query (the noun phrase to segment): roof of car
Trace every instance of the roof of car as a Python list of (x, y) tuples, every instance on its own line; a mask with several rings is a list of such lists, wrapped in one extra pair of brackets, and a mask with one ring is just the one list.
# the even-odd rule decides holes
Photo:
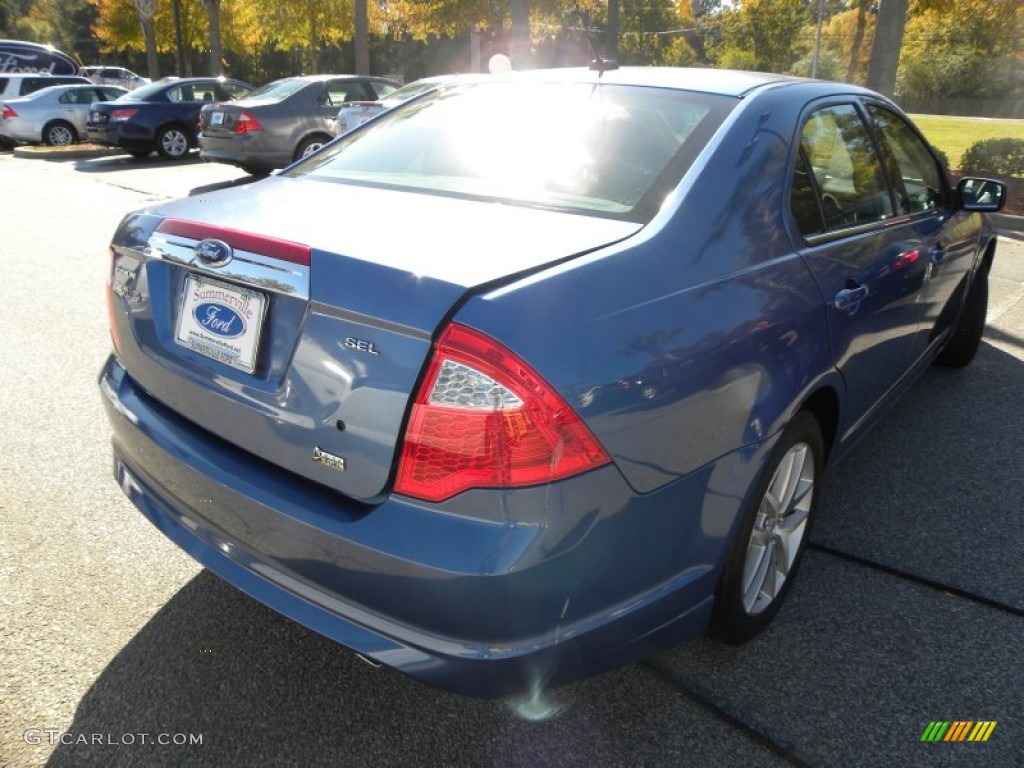
[(809, 82), (805, 79), (780, 74), (703, 68), (649, 67), (621, 67), (602, 71), (586, 68), (573, 68), (527, 71), (513, 73), (510, 77), (532, 79), (554, 79), (597, 81), (618, 84), (669, 87), (739, 97), (759, 88), (777, 84)]
[(300, 75), (281, 78), (283, 80), (302, 80), (312, 82), (337, 79), (367, 79), (394, 82), (391, 78), (381, 76), (359, 75), (348, 73), (337, 73), (333, 74), (320, 74)]

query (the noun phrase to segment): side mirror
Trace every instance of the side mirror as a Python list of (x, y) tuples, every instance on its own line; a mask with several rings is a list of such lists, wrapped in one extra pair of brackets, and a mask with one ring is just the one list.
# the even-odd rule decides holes
[(987, 179), (967, 177), (961, 180), (957, 186), (957, 190), (960, 206), (964, 210), (982, 212), (996, 212), (1002, 209), (1006, 200), (1007, 190), (1006, 185), (998, 181)]

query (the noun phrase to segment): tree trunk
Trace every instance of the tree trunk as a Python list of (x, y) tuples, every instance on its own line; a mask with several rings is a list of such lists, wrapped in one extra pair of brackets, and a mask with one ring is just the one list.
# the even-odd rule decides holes
[(860, 55), (866, 28), (867, 16), (867, 12), (870, 0), (858, 0), (857, 5), (857, 16), (855, 29), (852, 43), (846, 78), (847, 82), (854, 82), (857, 72)]
[(893, 95), (895, 88), (899, 58), (907, 18), (908, 0), (882, 0), (877, 19), (868, 72), (867, 87), (889, 96)]
[(155, 43), (155, 37), (153, 19), (152, 17), (146, 19), (140, 17), (140, 22), (142, 29), (146, 48), (148, 72), (148, 77), (153, 81), (160, 79), (158, 58)]
[(608, 0), (606, 36), (604, 46), (604, 51), (598, 53), (606, 58), (613, 59), (617, 59), (618, 53), (618, 44), (620, 21), (620, 7), (619, 0)]
[(223, 73), (220, 26), (220, 12), (221, 0), (203, 0), (208, 17), (210, 32), (210, 76), (221, 76)]
[(188, 76), (192, 73), (186, 70), (183, 43), (183, 36), (182, 32), (180, 0), (171, 0), (172, 20), (174, 31), (175, 46), (176, 74), (180, 77)]
[(527, 0), (509, 0), (511, 23), (511, 38), (510, 55), (513, 65), (513, 69), (521, 70), (530, 68), (530, 37), (528, 21), (528, 7)]
[(370, 75), (369, 38), (369, 32), (367, 0), (355, 0), (354, 26), (355, 74), (364, 75)]

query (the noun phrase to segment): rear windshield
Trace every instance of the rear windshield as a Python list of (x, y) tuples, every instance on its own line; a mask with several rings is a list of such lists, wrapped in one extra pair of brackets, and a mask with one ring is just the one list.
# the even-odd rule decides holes
[(278, 102), (290, 96), (309, 84), (309, 80), (297, 78), (286, 78), (266, 84), (248, 93), (245, 97), (245, 101), (253, 101)]
[(365, 128), (332, 144), (330, 148), (285, 172), (289, 177), (310, 173), (340, 182), (523, 204), (647, 222), (736, 103), (732, 98), (661, 88), (603, 84), (497, 81), (446, 88), (390, 111)]
[(148, 101), (154, 96), (160, 93), (168, 87), (168, 83), (164, 81), (148, 84), (134, 90), (129, 93), (124, 95), (120, 100), (127, 101)]

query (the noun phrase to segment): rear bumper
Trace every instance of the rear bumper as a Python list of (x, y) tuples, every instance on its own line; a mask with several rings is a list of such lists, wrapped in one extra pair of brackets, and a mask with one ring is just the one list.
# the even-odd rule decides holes
[(96, 127), (92, 125), (87, 125), (86, 133), (90, 142), (104, 146), (119, 147), (130, 150), (154, 149), (155, 141), (153, 134), (143, 127), (128, 123), (118, 123), (110, 127)]
[(222, 137), (200, 134), (198, 141), (201, 159), (208, 161), (219, 162), (248, 168), (270, 170), (282, 168), (291, 163), (292, 159), (289, 152), (262, 146), (265, 142), (264, 137), (258, 133), (241, 136)]
[[(157, 528), (210, 570), (269, 607), (366, 656), (419, 679), (467, 695), (489, 697), (515, 695), (558, 684), (641, 658), (705, 630), (730, 521), (718, 519), (721, 535), (708, 537), (707, 520), (674, 507), (668, 518), (642, 500), (631, 504), (618, 471), (609, 466), (536, 496), (591, 504), (568, 530), (557, 519), (545, 524), (476, 519), (393, 497), (373, 507), (356, 504), (284, 473), (208, 435), (147, 398), (112, 357), (101, 374), (100, 387), (113, 431), (114, 473), (125, 494)], [(703, 494), (709, 476), (693, 478)], [(654, 550), (663, 544), (676, 562)]]

